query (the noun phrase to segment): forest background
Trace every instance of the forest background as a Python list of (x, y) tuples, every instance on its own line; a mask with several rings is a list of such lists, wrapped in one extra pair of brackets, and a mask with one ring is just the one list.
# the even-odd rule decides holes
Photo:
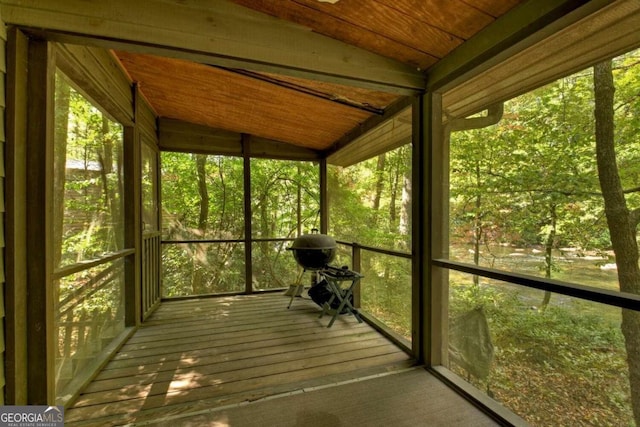
[[(500, 104), (499, 120), (490, 127), (451, 132), (449, 136), (449, 197), (445, 202), (449, 218), (448, 255), (452, 260), (616, 291), (640, 294), (637, 248), (640, 205), (640, 52), (633, 51), (604, 64), (574, 74)], [(635, 312), (453, 272), (449, 273), (449, 347), (445, 356), (451, 369), (534, 425), (640, 425), (640, 315)], [(317, 163), (251, 159), (251, 243), (253, 270), (249, 279), (245, 273), (244, 159), (211, 155), (162, 152), (159, 183), (152, 168), (145, 170), (143, 185), (145, 232), (163, 231), (163, 293), (166, 297), (243, 291), (248, 279), (257, 290), (285, 288), (295, 280), (298, 269), (287, 248), (294, 237), (319, 227), (319, 171)], [(69, 89), (56, 95), (68, 117), (60, 122), (68, 132), (56, 163), (68, 174), (59, 181), (56, 194), (66, 193), (53, 207), (65, 221), (56, 230), (56, 265), (64, 267), (122, 247), (122, 197), (121, 128), (112, 124), (79, 94)], [(411, 146), (407, 145), (347, 168), (329, 167), (329, 232), (339, 240), (406, 254), (411, 254)], [(362, 260), (362, 306), (403, 338), (411, 340), (411, 262), (404, 257), (364, 250)], [(460, 321), (472, 312), (480, 312), (487, 331), (475, 330), (475, 336), (485, 334), (486, 368), (483, 357), (465, 358), (455, 344), (474, 330)], [(122, 297), (104, 296), (105, 304), (94, 298), (85, 313), (107, 312), (119, 319)], [(337, 263), (351, 264), (349, 249), (342, 248)], [(121, 282), (121, 267), (113, 266), (109, 277)], [(76, 285), (61, 283), (60, 300)], [(152, 159), (157, 152), (147, 148), (144, 155)], [(153, 219), (161, 205), (161, 222)], [(161, 204), (153, 196), (161, 190)]]

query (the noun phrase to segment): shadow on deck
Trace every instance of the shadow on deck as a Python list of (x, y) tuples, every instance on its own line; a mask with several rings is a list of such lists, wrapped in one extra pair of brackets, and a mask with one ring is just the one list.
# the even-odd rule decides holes
[[(440, 413), (454, 405), (447, 425), (467, 425), (471, 419), (474, 425), (492, 425), (489, 419), (422, 369), (404, 352), (365, 323), (359, 324), (353, 316), (340, 316), (331, 328), (326, 328), (330, 317), (319, 319), (320, 309), (309, 300), (297, 298), (290, 310), (286, 308), (289, 299), (279, 294), (268, 294), (166, 302), (138, 330), (65, 413), (65, 426), (147, 424), (240, 426), (259, 425), (340, 425), (335, 416), (344, 419), (357, 416), (355, 409), (367, 407), (367, 396), (377, 396), (375, 407), (358, 417), (361, 421), (375, 409), (385, 408), (384, 413), (388, 421), (394, 420), (394, 407), (398, 419), (413, 420), (411, 425), (416, 425), (416, 418), (407, 417), (406, 402), (413, 402), (419, 410), (414, 416), (429, 416), (435, 409), (423, 414), (425, 408), (436, 400), (441, 402), (437, 409)], [(388, 400), (381, 406), (385, 395), (389, 398), (401, 397), (402, 406)], [(326, 411), (332, 408), (349, 412), (330, 415)], [(305, 408), (306, 419), (300, 420), (300, 408)], [(467, 418), (460, 418), (462, 412), (468, 413)], [(460, 412), (461, 404), (469, 409)], [(428, 419), (420, 424), (429, 425)]]

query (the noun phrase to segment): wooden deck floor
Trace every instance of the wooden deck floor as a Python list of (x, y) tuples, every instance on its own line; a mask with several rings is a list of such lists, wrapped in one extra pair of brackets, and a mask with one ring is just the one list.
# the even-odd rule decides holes
[(281, 294), (258, 295), (166, 302), (140, 328), (69, 409), (65, 413), (65, 425), (115, 425), (148, 423), (157, 420), (187, 416), (201, 411), (283, 395), (308, 388), (326, 386), (359, 378), (405, 370), (415, 364), (409, 356), (365, 323), (359, 324), (353, 316), (340, 316), (331, 328), (327, 328), (329, 317), (319, 318), (320, 309), (309, 300), (297, 298), (290, 310), (286, 308), (289, 299)]

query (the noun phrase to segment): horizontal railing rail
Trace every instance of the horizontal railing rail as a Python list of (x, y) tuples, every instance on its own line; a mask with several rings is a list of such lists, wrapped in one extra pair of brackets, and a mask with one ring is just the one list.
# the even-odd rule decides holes
[(132, 249), (123, 249), (98, 258), (79, 262), (56, 270), (52, 275), (54, 280), (57, 280), (67, 276), (93, 268), (118, 259), (126, 257), (135, 253), (135, 249), (131, 248)]
[[(366, 251), (384, 255), (406, 259), (412, 259), (411, 253), (363, 245), (356, 242), (350, 242), (339, 240), (335, 241), (340, 245), (351, 247), (352, 269), (359, 272), (362, 272), (362, 251)], [(401, 335), (390, 326), (370, 313), (364, 311), (360, 313), (364, 320), (379, 332), (394, 342), (410, 354), (414, 354), (411, 342)], [(353, 294), (354, 298), (354, 305), (357, 309), (362, 307), (361, 302), (362, 298), (360, 282), (354, 290)]]
[[(161, 243), (164, 244), (204, 244), (227, 243), (244, 243), (247, 241), (244, 239), (197, 239), (199, 240), (191, 239), (185, 239), (181, 240), (178, 239), (174, 240), (162, 240)], [(291, 241), (295, 240), (295, 238), (253, 238), (248, 241), (253, 242), (278, 242)]]
[(337, 243), (343, 245), (361, 249), (377, 253), (409, 259), (413, 257), (411, 253), (374, 247), (360, 244), (356, 242), (349, 242), (338, 240)]
[(98, 273), (80, 287), (69, 291), (61, 299), (58, 304), (58, 309), (56, 314), (59, 318), (65, 315), (75, 307), (91, 298), (95, 294), (110, 284), (110, 281), (123, 271), (124, 264), (115, 264)]
[(434, 259), (432, 262), (434, 266), (440, 267), (515, 284), (527, 287), (551, 292), (595, 302), (633, 310), (640, 311), (640, 295), (637, 295), (624, 292), (598, 288), (570, 283), (553, 279), (542, 278), (518, 273), (514, 273), (445, 259)]

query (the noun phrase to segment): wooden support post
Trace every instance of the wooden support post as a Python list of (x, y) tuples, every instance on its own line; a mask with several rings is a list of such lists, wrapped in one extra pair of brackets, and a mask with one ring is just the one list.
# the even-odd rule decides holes
[[(361, 249), (358, 243), (353, 243), (352, 248), (352, 270), (357, 272), (361, 272)], [(356, 285), (353, 291), (354, 304), (353, 304), (355, 308), (361, 308), (361, 285), (360, 280)]]
[(243, 133), (241, 138), (244, 164), (244, 205), (245, 227), (244, 235), (245, 249), (245, 293), (249, 294), (253, 293), (252, 278), (253, 273), (252, 260), (252, 218), (251, 195), (251, 177), (250, 154), (250, 148), (251, 136)]
[(319, 169), (320, 203), (320, 233), (324, 234), (328, 234), (329, 220), (328, 190), (327, 169), (327, 162), (326, 158), (322, 158), (319, 163)]
[(412, 350), (414, 355), (421, 364), (425, 359), (425, 344), (428, 338), (425, 334), (426, 328), (425, 318), (430, 311), (425, 294), (428, 286), (426, 272), (428, 268), (427, 254), (428, 236), (428, 222), (429, 206), (428, 187), (425, 181), (428, 177), (430, 168), (429, 157), (425, 157), (425, 152), (428, 152), (425, 136), (425, 130), (427, 118), (425, 114), (424, 97), (415, 97), (412, 106), (412, 182), (411, 186), (412, 196), (412, 234), (411, 238), (412, 244), (412, 314), (411, 318), (412, 330)]
[(6, 271), (5, 300), (6, 307), (5, 328), (6, 332), (5, 361), (6, 377), (5, 403), (12, 405), (27, 405), (27, 399), (27, 274), (26, 231), (27, 227), (26, 198), (28, 193), (26, 185), (27, 177), (26, 159), (27, 119), (27, 94), (28, 40), (24, 33), (14, 28), (8, 33), (7, 53), (6, 118), (6, 150), (5, 155), (6, 167), (5, 195), (7, 208), (5, 233), (6, 243), (5, 265)]
[(420, 260), (426, 268), (424, 279), (426, 287), (423, 301), (424, 307), (429, 311), (425, 315), (425, 341), (424, 345), (425, 361), (429, 366), (440, 365), (446, 360), (448, 348), (448, 270), (433, 267), (431, 260), (435, 258), (448, 258), (448, 215), (449, 211), (448, 196), (449, 181), (448, 168), (449, 159), (448, 146), (444, 143), (442, 122), (441, 97), (439, 93), (426, 94), (423, 101), (424, 109), (422, 116), (425, 123), (424, 151), (421, 156), (423, 165), (427, 170), (421, 180), (425, 188), (422, 203), (429, 209), (419, 221), (429, 225), (422, 230), (421, 237), (424, 241), (424, 252)]
[(55, 356), (54, 285), (52, 281), (53, 266), (52, 229), (52, 211), (46, 208), (52, 206), (53, 192), (52, 168), (53, 164), (53, 121), (55, 72), (53, 47), (47, 42), (31, 40), (29, 44), (28, 59), (29, 63), (27, 119), (27, 192), (26, 200), (27, 236), (27, 267), (28, 271), (27, 290), (28, 297), (27, 314), (27, 340), (28, 404), (51, 405), (55, 404)]
[(132, 95), (134, 100), (134, 126), (124, 126), (123, 144), (124, 160), (124, 180), (125, 184), (124, 193), (125, 248), (134, 248), (134, 252), (125, 258), (125, 326), (136, 326), (142, 321), (141, 280), (141, 252), (142, 244), (141, 237), (142, 233), (141, 220), (141, 152), (140, 131), (138, 127), (138, 99), (139, 95), (137, 86), (134, 86)]

